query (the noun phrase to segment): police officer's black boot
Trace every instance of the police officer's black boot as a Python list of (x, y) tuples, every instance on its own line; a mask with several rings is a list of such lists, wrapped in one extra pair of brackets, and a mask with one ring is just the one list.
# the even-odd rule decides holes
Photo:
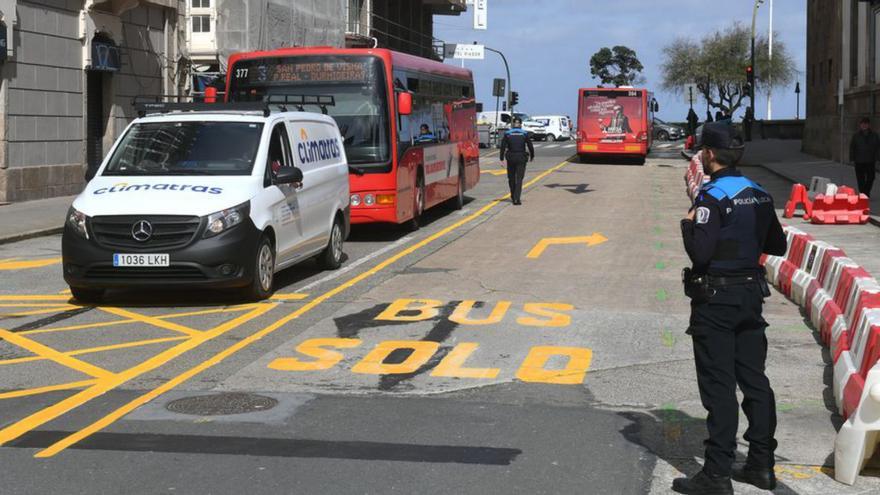
[(680, 478), (673, 480), (672, 488), (675, 492), (690, 495), (733, 495), (734, 493), (730, 476), (717, 476), (702, 470), (690, 478)]
[(733, 467), (732, 478), (739, 482), (746, 483), (765, 490), (775, 490), (777, 482), (774, 470), (770, 468), (750, 466), (747, 462), (742, 465)]

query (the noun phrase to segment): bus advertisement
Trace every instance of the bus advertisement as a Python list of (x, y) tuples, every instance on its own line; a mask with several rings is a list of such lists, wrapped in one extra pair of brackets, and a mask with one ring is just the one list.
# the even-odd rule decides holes
[(579, 90), (577, 138), (577, 151), (582, 160), (592, 155), (611, 155), (630, 156), (644, 158), (649, 153), (653, 140), (653, 120), (656, 104), (652, 94), (645, 89), (625, 88), (585, 88)]
[(458, 209), (463, 206), (464, 192), (476, 186), (480, 175), (473, 78), (471, 71), (427, 59), (382, 49), (342, 49), (322, 47), (318, 48), (291, 48), (234, 54), (229, 58), (226, 101), (275, 101), (284, 96), (322, 97), (321, 101), (333, 101), (322, 107), (308, 107), (306, 111), (325, 111), (336, 120), (341, 132), (350, 169), (351, 218), (352, 224), (375, 223), (406, 223), (416, 229), (425, 210), (450, 200)]

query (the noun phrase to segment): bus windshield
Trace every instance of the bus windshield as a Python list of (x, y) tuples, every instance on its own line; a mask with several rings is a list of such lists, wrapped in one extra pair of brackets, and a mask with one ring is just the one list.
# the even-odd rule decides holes
[(638, 134), (644, 131), (643, 114), (642, 91), (626, 90), (607, 91), (590, 90), (584, 92), (584, 100), (582, 104), (581, 126), (589, 139), (609, 143), (635, 140)]
[[(261, 101), (272, 95), (334, 96), (335, 105), (327, 107), (327, 113), (335, 119), (342, 135), (348, 161), (363, 168), (388, 166), (390, 159), (390, 126), (388, 118), (385, 77), (382, 61), (377, 57), (328, 55), (322, 56), (279, 57), (241, 60), (231, 68), (229, 101)], [(319, 112), (318, 107), (304, 109)]]

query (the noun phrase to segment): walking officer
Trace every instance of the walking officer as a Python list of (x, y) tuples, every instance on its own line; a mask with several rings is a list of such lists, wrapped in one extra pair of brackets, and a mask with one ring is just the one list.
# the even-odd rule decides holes
[[(732, 126), (722, 123), (707, 123), (697, 140), (705, 173), (711, 176), (711, 181), (704, 185), (681, 226), (684, 245), (694, 267), (684, 270), (685, 293), (691, 298), (691, 316), (687, 333), (692, 335), (699, 393), (704, 407), (708, 412), (707, 427), (710, 436), (705, 442), (705, 463), (701, 471), (692, 477), (673, 480), (673, 490), (687, 494), (733, 494), (731, 477), (767, 490), (775, 487), (774, 463), (776, 416), (775, 397), (765, 373), (767, 346), (765, 331), (767, 324), (762, 315), (763, 300), (771, 294), (758, 259), (761, 254), (783, 255), (786, 250), (786, 239), (775, 212), (772, 197), (757, 184), (741, 174), (735, 167), (742, 155), (744, 145)], [(738, 421), (737, 384), (744, 395), (742, 407), (750, 424), (743, 438), (750, 443), (746, 463), (733, 469)]]
[(521, 205), (521, 192), (527, 161), (533, 161), (535, 156), (534, 147), (527, 133), (522, 128), (522, 120), (515, 117), (512, 122), (512, 128), (506, 132), (502, 141), (500, 151), (500, 161), (507, 161), (507, 173), (509, 184), (511, 200), (514, 205)]

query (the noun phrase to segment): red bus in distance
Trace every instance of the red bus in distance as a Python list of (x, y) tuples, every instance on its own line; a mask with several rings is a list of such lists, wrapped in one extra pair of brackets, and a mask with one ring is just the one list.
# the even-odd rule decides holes
[(328, 47), (282, 49), (234, 54), (229, 58), (227, 80), (227, 101), (263, 101), (274, 95), (334, 96), (335, 105), (325, 108), (339, 126), (350, 166), (351, 220), (353, 224), (376, 223), (407, 223), (416, 229), (425, 210), (449, 200), (459, 209), (463, 204), (464, 192), (476, 186), (480, 176), (473, 77), (471, 71), (427, 59), (383, 49), (340, 49)]
[(652, 93), (645, 89), (620, 87), (616, 88), (583, 88), (579, 90), (577, 137), (577, 151), (582, 161), (596, 155), (604, 155), (636, 157), (644, 159), (650, 151), (653, 141), (653, 120), (657, 105)]

